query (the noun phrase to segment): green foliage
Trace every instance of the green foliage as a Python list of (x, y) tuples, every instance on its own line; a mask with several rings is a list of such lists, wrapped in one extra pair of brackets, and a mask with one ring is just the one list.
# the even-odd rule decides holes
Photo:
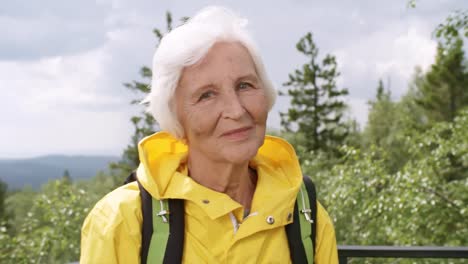
[(407, 129), (416, 131), (420, 132), (430, 128), (431, 126), (430, 122), (425, 114), (425, 110), (418, 101), (421, 96), (419, 89), (424, 83), (424, 73), (420, 67), (416, 67), (409, 85), (407, 93), (403, 95), (399, 102), (397, 107), (400, 111), (401, 114), (398, 119), (399, 124), (401, 124), (402, 129)]
[(409, 118), (414, 114), (410, 111), (404, 102), (392, 102), (390, 90), (386, 90), (381, 80), (378, 82), (376, 98), (368, 103), (370, 107), (368, 117), (368, 121), (363, 132), (362, 143), (364, 148), (368, 148), (374, 145), (379, 148), (386, 149), (385, 153), (379, 152), (378, 155), (386, 155), (381, 157), (384, 161), (386, 171), (392, 173), (397, 171), (403, 167), (409, 158), (407, 148), (408, 138), (411, 134), (412, 129), (409, 124), (414, 121), (405, 120)]
[(417, 85), (418, 93), (417, 103), (421, 106), (427, 119), (431, 122), (448, 121), (452, 121), (459, 110), (468, 105), (468, 72), (464, 64), (465, 58), (463, 48), (463, 40), (457, 39), (452, 43), (445, 45), (439, 44), (435, 62), (431, 67), (430, 71), (426, 73), (422, 81)]
[(445, 39), (447, 45), (458, 38), (468, 38), (468, 10), (459, 10), (454, 12), (449, 16), (447, 17), (445, 22), (440, 24), (434, 31), (436, 37), (440, 39)]
[(43, 191), (31, 202), (30, 207), (21, 224), (14, 223), (17, 232), (14, 236), (10, 235), (6, 227), (1, 227), (0, 240), (1, 249), (0, 257), (1, 263), (64, 263), (75, 260), (79, 258), (79, 239), (81, 223), (88, 212), (89, 201), (87, 200), (86, 191), (76, 188), (64, 179), (62, 180), (52, 181), (45, 186)]
[(385, 91), (382, 81), (380, 79), (378, 86), (375, 100), (369, 102), (370, 110), (369, 108), (368, 120), (367, 125), (364, 132), (365, 136), (365, 141), (366, 145), (374, 144), (381, 147), (388, 144), (388, 141), (390, 141), (389, 137), (392, 133), (392, 129), (396, 123), (398, 118), (396, 114), (397, 110), (396, 104), (391, 100), (391, 94), (389, 90)]
[(307, 33), (296, 45), (297, 50), (308, 58), (309, 62), (303, 65), (301, 69), (296, 69), (293, 73), (289, 74), (289, 81), (284, 84), (289, 87), (287, 94), (291, 99), (290, 107), (286, 113), (280, 113), (282, 127), (288, 132), (294, 132), (303, 134), (307, 140), (303, 141), (302, 144), (306, 149), (315, 151), (320, 150), (329, 153), (335, 153), (339, 146), (344, 142), (349, 131), (343, 115), (347, 107), (345, 103), (340, 98), (348, 94), (347, 89), (338, 89), (336, 85), (336, 80), (339, 74), (335, 57), (327, 54), (320, 64), (318, 61), (318, 49), (312, 38), (312, 33)]
[(415, 8), (416, 6), (417, 0), (408, 0), (407, 3), (407, 8)]
[(79, 260), (80, 228), (86, 216), (91, 208), (102, 196), (113, 188), (113, 182), (111, 177), (100, 173), (94, 179), (73, 184), (67, 178), (51, 181), (43, 187), (40, 192), (36, 192), (29, 188), (11, 194), (7, 200), (7, 207), (14, 212), (14, 218), (0, 223), (0, 263), (66, 263)]
[(345, 147), (341, 150), (345, 153), (342, 163), (335, 166), (330, 171), (317, 170), (324, 159), (313, 155), (303, 163), (304, 171), (320, 172), (312, 176), (318, 185), (319, 197), (323, 198), (334, 221), (339, 244), (378, 245), (424, 245), (459, 246), (468, 244), (468, 227), (465, 222), (468, 217), (468, 128), (468, 109), (464, 109), (452, 122), (442, 122), (435, 125), (428, 131), (415, 136), (409, 144), (410, 159), (402, 169), (390, 174), (386, 167), (386, 150), (374, 145), (366, 151)]
[(11, 217), (9, 222), (13, 223), (15, 224), (8, 228), (10, 233), (17, 233), (17, 227), (22, 225), (25, 221), (25, 217), (29, 211), (31, 207), (31, 203), (35, 198), (37, 194), (30, 186), (24, 188), (20, 191), (15, 191), (12, 193), (10, 193), (6, 199), (5, 203), (7, 211), (11, 213)]
[(8, 185), (0, 179), (0, 221), (3, 221), (7, 219), (7, 212), (5, 202), (7, 194)]

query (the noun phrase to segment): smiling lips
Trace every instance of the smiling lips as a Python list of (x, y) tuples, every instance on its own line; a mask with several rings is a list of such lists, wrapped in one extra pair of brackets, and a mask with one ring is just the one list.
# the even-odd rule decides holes
[(246, 126), (248, 127), (242, 127), (242, 128), (230, 130), (222, 134), (221, 137), (223, 137), (232, 140), (241, 140), (245, 139), (249, 136), (250, 130), (254, 127), (250, 126)]

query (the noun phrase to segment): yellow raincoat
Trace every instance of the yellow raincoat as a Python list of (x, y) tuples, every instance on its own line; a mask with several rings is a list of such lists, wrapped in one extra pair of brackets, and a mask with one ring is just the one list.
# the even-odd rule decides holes
[[(175, 139), (168, 133), (160, 132), (144, 139), (139, 146), (139, 152), (141, 163), (137, 171), (137, 177), (146, 190), (157, 199), (179, 198), (185, 200), (185, 236), (183, 258), (183, 263), (291, 263), (286, 233), (284, 226), (292, 222), (288, 215), (293, 212), (296, 196), (302, 181), (302, 174), (293, 148), (281, 138), (266, 136), (264, 144), (249, 165), (257, 171), (258, 179), (249, 215), (243, 219), (243, 207), (228, 196), (200, 185), (187, 176), (186, 160), (187, 156), (187, 146)], [(134, 182), (114, 190), (97, 203), (86, 219), (82, 228), (81, 251), (80, 264), (93, 263), (140, 263), (142, 216), (138, 185)], [(322, 206), (317, 203), (317, 239), (315, 264), (329, 264), (338, 263), (335, 235), (331, 220)]]

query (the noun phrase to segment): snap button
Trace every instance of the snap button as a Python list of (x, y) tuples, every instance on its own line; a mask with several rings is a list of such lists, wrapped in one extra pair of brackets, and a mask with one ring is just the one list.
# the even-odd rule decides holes
[(206, 199), (205, 199), (201, 201), (205, 204), (211, 203), (210, 202), (210, 201)]
[(275, 221), (273, 216), (269, 216), (266, 218), (266, 222), (271, 225), (271, 223), (272, 225)]
[(287, 219), (289, 222), (292, 218), (292, 213), (289, 213), (287, 217)]

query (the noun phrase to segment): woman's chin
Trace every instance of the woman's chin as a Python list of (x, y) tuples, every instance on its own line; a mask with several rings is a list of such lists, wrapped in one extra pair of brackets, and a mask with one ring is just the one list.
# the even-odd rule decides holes
[(220, 153), (224, 160), (231, 163), (236, 164), (241, 164), (248, 163), (257, 153), (259, 147), (258, 144), (247, 144), (249, 145), (242, 144), (238, 144), (240, 145), (233, 146), (229, 146), (223, 149), (222, 153)]

